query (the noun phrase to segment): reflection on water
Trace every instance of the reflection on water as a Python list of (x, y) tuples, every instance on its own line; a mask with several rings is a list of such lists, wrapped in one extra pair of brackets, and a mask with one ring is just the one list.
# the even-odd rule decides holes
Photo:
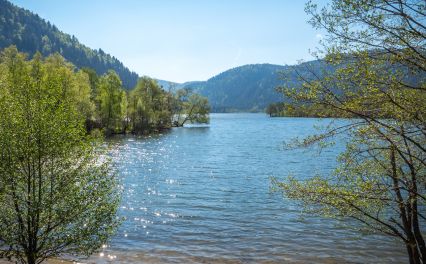
[(335, 165), (335, 157), (343, 146), (338, 146), (323, 152), (320, 156), (305, 150), (283, 151), (283, 140), (314, 133), (313, 126), (324, 121), (302, 118), (269, 118), (261, 114), (214, 114), (210, 126), (177, 128), (168, 133), (146, 137), (124, 137), (115, 139), (117, 146), (114, 154), (125, 192), (119, 214), (126, 218), (110, 245), (88, 260), (92, 263), (133, 263), (137, 262), (150, 263), (326, 263), (400, 263), (406, 260), (405, 253), (397, 242), (378, 236), (362, 236), (347, 226), (355, 223), (341, 223), (317, 217), (301, 216), (300, 209), (294, 202), (284, 199), (277, 193), (269, 192), (271, 176), (284, 177), (289, 174), (299, 177), (308, 177), (318, 173), (329, 173)]

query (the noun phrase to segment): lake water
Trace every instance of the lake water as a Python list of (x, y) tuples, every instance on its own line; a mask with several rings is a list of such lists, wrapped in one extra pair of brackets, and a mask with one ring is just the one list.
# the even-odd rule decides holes
[(326, 125), (330, 120), (299, 118), (270, 118), (263, 114), (211, 114), (211, 124), (205, 126), (176, 128), (164, 134), (147, 137), (126, 137), (114, 139), (115, 148), (114, 155), (124, 190), (122, 204), (119, 213), (126, 218), (117, 234), (103, 252), (90, 258), (88, 262), (103, 263), (325, 263), (401, 263), (407, 261), (404, 249), (399, 242), (386, 237), (361, 234), (347, 226), (357, 223), (340, 223), (334, 220), (303, 215), (295, 202), (285, 199), (278, 193), (270, 192), (270, 176), (283, 178), (290, 174), (299, 177), (309, 177), (319, 173), (326, 174), (336, 166), (335, 157), (344, 148), (342, 143), (319, 154), (315, 151), (297, 150), (289, 151), (283, 150), (283, 142), (295, 137), (315, 133), (314, 125)]

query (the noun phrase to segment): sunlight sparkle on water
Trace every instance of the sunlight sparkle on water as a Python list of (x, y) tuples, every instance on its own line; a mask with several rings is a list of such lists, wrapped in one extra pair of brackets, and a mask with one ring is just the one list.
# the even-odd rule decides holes
[[(289, 152), (281, 150), (283, 142), (297, 136), (302, 137), (314, 132), (313, 124), (324, 120), (289, 118), (269, 118), (261, 114), (212, 114), (209, 128), (192, 127), (173, 129), (169, 133), (148, 137), (118, 138), (117, 149), (113, 154), (123, 189), (122, 203), (119, 211), (124, 220), (116, 236), (112, 240), (99, 263), (143, 263), (143, 256), (162, 259), (162, 263), (187, 263), (194, 259), (211, 263), (238, 263), (239, 256), (244, 256), (244, 263), (291, 263), (295, 260), (299, 263), (402, 263), (405, 258), (392, 241), (370, 236), (359, 238), (356, 233), (329, 220), (315, 217), (309, 217), (300, 222), (300, 207), (276, 193), (270, 193), (270, 176), (285, 177), (290, 174), (296, 177), (304, 177), (316, 174), (326, 174), (334, 167), (337, 154), (344, 146), (337, 145), (319, 157), (316, 151), (297, 151)], [(146, 263), (152, 263), (152, 259), (148, 259)]]

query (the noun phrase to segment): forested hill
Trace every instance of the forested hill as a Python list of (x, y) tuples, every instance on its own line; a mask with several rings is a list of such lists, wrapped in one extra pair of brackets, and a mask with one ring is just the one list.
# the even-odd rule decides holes
[(269, 103), (281, 101), (281, 96), (275, 92), (275, 87), (280, 85), (279, 72), (287, 67), (283, 66), (268, 64), (254, 64), (252, 65), (246, 65), (234, 68), (221, 73), (211, 78), (204, 82), (191, 82), (184, 85), (184, 87), (190, 88), (207, 97), (212, 107), (212, 111), (219, 112), (246, 111), (262, 111)]
[(318, 61), (312, 61), (303, 64), (291, 66), (287, 66), (267, 64), (256, 64), (246, 65), (228, 70), (215, 76), (204, 82), (191, 82), (180, 86), (190, 88), (208, 98), (214, 112), (251, 111), (257, 112), (262, 111), (271, 103), (284, 101), (281, 93), (276, 92), (276, 88), (284, 83), (283, 79), (292, 82), (299, 82), (295, 72), (296, 68), (302, 70), (306, 67), (319, 68)]
[(43, 55), (47, 55), (51, 53), (58, 52), (69, 61), (80, 68), (87, 67), (93, 68), (98, 74), (102, 74), (111, 69), (117, 72), (126, 88), (133, 88), (136, 84), (138, 76), (135, 72), (132, 72), (126, 67), (116, 58), (106, 53), (100, 49), (96, 50), (90, 48), (82, 44), (73, 36), (63, 33), (54, 25), (35, 14), (22, 8), (16, 6), (5, 0), (0, 0), (0, 49), (13, 45), (17, 46), (18, 50), (33, 55), (36, 51), (40, 51)]

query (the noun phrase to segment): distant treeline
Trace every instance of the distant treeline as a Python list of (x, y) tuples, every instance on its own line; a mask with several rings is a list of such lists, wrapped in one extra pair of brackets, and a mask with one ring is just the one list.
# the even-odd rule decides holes
[[(326, 118), (352, 118), (356, 117), (355, 115), (344, 111), (340, 111), (337, 109), (332, 109), (328, 107), (321, 104), (295, 104), (294, 102), (290, 103), (279, 102), (268, 105), (265, 112), (271, 117), (303, 117)], [(376, 109), (370, 108), (367, 105), (363, 112), (365, 114), (371, 115), (380, 118), (388, 118), (389, 116), (381, 112)]]
[(126, 67), (116, 58), (106, 53), (102, 49), (96, 50), (92, 49), (80, 43), (76, 37), (66, 34), (61, 31), (54, 25), (46, 21), (37, 15), (27, 10), (18, 7), (6, 0), (0, 0), (0, 50), (11, 45), (16, 45), (19, 51), (25, 52), (33, 56), (38, 50), (44, 57), (57, 52), (79, 68), (88, 67), (94, 69), (96, 73), (101, 75), (106, 73), (111, 69), (116, 72), (122, 81), (123, 86), (127, 89), (133, 88), (136, 84), (139, 77), (135, 72), (132, 72)]
[(310, 105), (304, 104), (296, 105), (289, 103), (280, 102), (276, 103), (271, 103), (266, 109), (266, 113), (271, 117), (348, 117), (346, 113), (339, 113), (335, 111), (331, 111), (330, 108), (325, 107), (320, 105)]
[[(356, 117), (356, 115), (346, 111), (336, 109), (332, 109), (322, 104), (297, 103), (293, 102), (285, 103), (287, 102), (280, 102), (276, 103), (273, 103), (268, 106), (265, 111), (270, 117), (303, 117), (326, 118), (352, 118)], [(378, 108), (374, 107), (365, 102), (364, 107), (360, 113), (367, 115), (373, 116), (377, 118), (390, 118), (390, 115), (382, 111)]]
[(172, 93), (164, 91), (153, 78), (143, 77), (139, 79), (134, 89), (128, 91), (123, 88), (121, 79), (115, 71), (111, 70), (100, 76), (92, 69), (88, 68), (78, 69), (72, 64), (68, 62), (57, 52), (45, 58), (38, 52), (30, 60), (25, 53), (20, 53), (14, 45), (3, 50), (0, 57), (0, 83), (4, 89), (12, 94), (15, 89), (25, 89), (25, 86), (34, 85), (43, 86), (46, 91), (59, 89), (64, 98), (80, 113), (85, 122), (87, 131), (100, 130), (107, 135), (122, 133), (146, 134), (177, 126), (182, 126), (187, 122), (205, 123), (209, 121), (209, 112), (210, 108), (207, 99), (186, 89)]

